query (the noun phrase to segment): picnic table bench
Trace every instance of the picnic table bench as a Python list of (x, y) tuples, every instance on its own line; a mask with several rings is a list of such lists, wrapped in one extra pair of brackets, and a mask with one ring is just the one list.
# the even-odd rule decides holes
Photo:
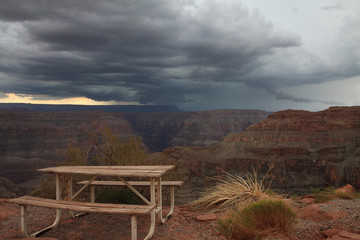
[[(21, 207), (21, 221), (22, 231), (25, 236), (29, 237), (27, 229), (27, 221), (26, 206), (33, 206), (50, 208), (62, 210), (66, 210), (82, 212), (96, 213), (119, 214), (127, 214), (131, 215), (131, 225), (132, 239), (137, 239), (137, 216), (140, 215), (148, 214), (156, 207), (154, 206), (137, 205), (119, 204), (91, 203), (74, 201), (58, 200), (43, 198), (28, 196), (22, 196), (22, 197), (11, 199), (8, 202), (19, 204)], [(32, 235), (36, 236), (39, 233), (44, 231), (44, 229)], [(49, 226), (46, 230), (50, 230)]]
[[(25, 236), (29, 236), (27, 229), (27, 221), (26, 206), (35, 206), (56, 209), (56, 218), (53, 224), (48, 227), (30, 235), (35, 236), (56, 226), (60, 223), (61, 210), (73, 211), (89, 213), (126, 214), (131, 215), (131, 240), (137, 240), (137, 215), (151, 214), (151, 222), (149, 232), (144, 239), (150, 239), (154, 233), (155, 225), (155, 216), (157, 213), (162, 223), (165, 223), (169, 216), (173, 213), (174, 203), (174, 187), (182, 185), (182, 181), (161, 181), (161, 176), (166, 172), (174, 168), (174, 166), (169, 166), (74, 166), (58, 167), (39, 169), (39, 171), (56, 174), (56, 199), (51, 199), (27, 196), (11, 199), (7, 201), (21, 205), (21, 231)], [(105, 185), (116, 186), (127, 186), (147, 204), (145, 205), (116, 204), (104, 203), (95, 203), (95, 186), (107, 186)], [(162, 216), (162, 186), (170, 186), (171, 190), (171, 204), (169, 213), (164, 219)], [(80, 185), (84, 185), (77, 193), (73, 194), (72, 189), (72, 174), (96, 175), (91, 180), (79, 182)], [(91, 202), (85, 202), (73, 201), (74, 198), (88, 186), (92, 187)], [(132, 186), (150, 186), (150, 201), (149, 201)], [(94, 181), (98, 176), (115, 176), (121, 181)], [(64, 197), (68, 200), (62, 199), (62, 186), (61, 175), (66, 182), (65, 183), (67, 196)], [(124, 179), (125, 177), (148, 178), (150, 181), (128, 181)]]

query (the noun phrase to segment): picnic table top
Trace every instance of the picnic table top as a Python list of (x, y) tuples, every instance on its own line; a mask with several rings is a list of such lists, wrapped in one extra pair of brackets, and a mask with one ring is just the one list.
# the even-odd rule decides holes
[(161, 177), (165, 173), (170, 170), (174, 169), (176, 167), (173, 165), (149, 165), (147, 166), (142, 165), (138, 166), (68, 166), (50, 167), (46, 168), (38, 169), (38, 171), (47, 173), (58, 174), (74, 174), (95, 175), (108, 176), (131, 177)]

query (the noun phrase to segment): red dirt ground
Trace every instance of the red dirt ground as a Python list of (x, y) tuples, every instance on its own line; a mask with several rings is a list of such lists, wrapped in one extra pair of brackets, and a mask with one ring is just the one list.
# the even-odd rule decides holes
[[(296, 211), (298, 215), (298, 220), (294, 228), (291, 232), (286, 234), (280, 233), (275, 233), (265, 239), (302, 240), (316, 240), (324, 239), (341, 240), (360, 239), (360, 199), (354, 200), (334, 200), (325, 204), (310, 204), (302, 202), (292, 202), (292, 206)], [(75, 239), (88, 240), (130, 239), (130, 217), (126, 216), (97, 214), (89, 214), (76, 219), (71, 219), (67, 213), (63, 213), (61, 222), (57, 228), (49, 231), (36, 239), (51, 240), (71, 240)], [(193, 211), (187, 207), (176, 207), (174, 214), (165, 224), (158, 223), (155, 230), (155, 233), (152, 239), (157, 240), (178, 240), (191, 239), (224, 240), (227, 239), (218, 232), (216, 217), (220, 217), (220, 212), (215, 215), (201, 216), (207, 213)], [(18, 206), (4, 202), (4, 200), (0, 200), (0, 240), (23, 239), (20, 230), (20, 211)], [(29, 232), (35, 231), (52, 223), (54, 216), (54, 210), (35, 207), (29, 207)], [(138, 218), (138, 236), (141, 240), (147, 233), (149, 225), (149, 216), (142, 216)], [(24, 238), (28, 240), (34, 238)], [(206, 220), (198, 220), (204, 218)]]

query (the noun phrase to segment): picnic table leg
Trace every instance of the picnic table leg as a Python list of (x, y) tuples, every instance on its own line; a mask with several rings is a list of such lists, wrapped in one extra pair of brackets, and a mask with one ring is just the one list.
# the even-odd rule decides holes
[[(62, 188), (61, 183), (60, 174), (56, 174), (56, 200), (61, 200), (61, 194)], [(51, 227), (54, 227), (58, 225), (60, 221), (61, 215), (61, 210), (57, 209), (56, 212), (56, 218), (54, 222)]]
[[(73, 196), (73, 186), (72, 175), (70, 174), (66, 180), (65, 178), (66, 182), (66, 186), (67, 200), (71, 200)], [(76, 217), (73, 211), (68, 211), (68, 215), (69, 214), (71, 218), (75, 219)]]
[[(144, 238), (144, 240), (148, 240), (153, 236), (155, 228), (156, 220), (156, 208), (154, 208), (151, 212), (151, 223), (148, 235)], [(152, 178), (150, 180), (150, 202), (152, 206), (156, 206), (156, 199), (155, 184), (155, 180), (156, 179)]]
[(174, 204), (175, 200), (174, 193), (174, 186), (170, 186), (170, 193), (171, 197), (170, 208), (169, 212), (165, 218), (163, 218), (162, 207), (162, 191), (161, 178), (158, 178), (156, 188), (157, 186), (157, 205), (159, 208), (158, 212), (159, 218), (162, 223), (165, 223), (170, 217), (173, 213), (174, 209)]
[(26, 207), (27, 206), (21, 205), (21, 231), (25, 237), (29, 237), (29, 236), (27, 229), (27, 220)]
[(137, 217), (136, 215), (132, 215), (131, 218), (131, 240), (137, 240)]
[[(32, 234), (30, 235), (34, 237), (38, 236), (43, 233), (58, 225), (60, 221), (61, 215), (61, 210), (57, 209), (56, 212), (56, 216), (55, 220), (53, 224), (39, 231)], [(29, 236), (29, 234), (27, 232), (27, 225), (26, 227), (27, 221), (26, 208), (25, 206), (21, 206), (21, 227), (22, 231), (25, 236)], [(56, 174), (56, 199), (59, 200), (61, 199), (61, 187), (60, 174)]]
[[(72, 200), (78, 195), (95, 180), (99, 176), (95, 176), (86, 184), (79, 190), (74, 194), (73, 193), (73, 186), (72, 175), (70, 175), (69, 181), (67, 185), (69, 189), (68, 190), (69, 196), (68, 201)], [(91, 184), (91, 194), (90, 198), (91, 203), (95, 203), (95, 186), (92, 186)], [(74, 211), (69, 211), (70, 216), (73, 218), (76, 218), (87, 214), (89, 214), (85, 212), (76, 214), (76, 215), (72, 212)]]
[(170, 208), (169, 212), (165, 218), (162, 218), (162, 223), (165, 223), (170, 217), (173, 214), (175, 202), (175, 188), (174, 186), (170, 186), (170, 198), (171, 196), (170, 203)]
[(156, 205), (158, 208), (158, 215), (161, 222), (163, 223), (165, 222), (163, 218), (162, 217), (162, 191), (161, 178), (157, 178), (156, 181)]
[(92, 185), (90, 186), (91, 190), (91, 194), (90, 199), (91, 203), (95, 203), (95, 186)]

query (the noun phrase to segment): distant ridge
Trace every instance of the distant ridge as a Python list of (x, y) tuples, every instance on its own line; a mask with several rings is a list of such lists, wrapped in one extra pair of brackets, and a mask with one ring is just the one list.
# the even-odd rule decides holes
[(17, 111), (21, 110), (28, 111), (51, 112), (55, 112), (78, 111), (94, 111), (115, 112), (181, 112), (181, 110), (174, 105), (64, 105), (42, 104), (37, 104), (15, 103), (0, 103), (0, 110), (15, 110)]

